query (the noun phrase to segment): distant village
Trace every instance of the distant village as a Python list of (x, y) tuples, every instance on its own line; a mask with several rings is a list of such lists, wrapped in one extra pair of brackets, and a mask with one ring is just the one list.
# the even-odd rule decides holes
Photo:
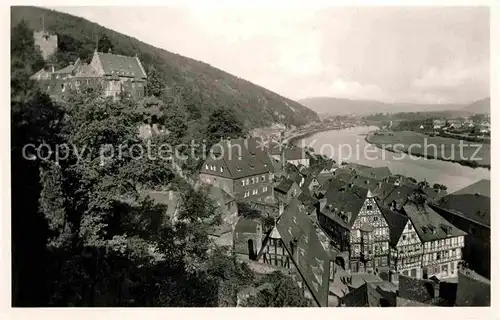
[[(253, 132), (254, 136), (223, 141), (212, 157), (207, 158), (201, 166), (196, 184), (207, 188), (210, 197), (223, 213), (223, 223), (209, 232), (215, 243), (248, 264), (256, 273), (265, 274), (279, 270), (293, 278), (313, 305), (321, 307), (410, 306), (485, 306), (490, 304), (490, 181), (483, 180), (450, 194), (441, 188), (400, 175), (395, 175), (386, 167), (370, 167), (353, 163), (339, 163), (285, 142), (286, 137), (312, 131), (277, 126), (267, 131), (263, 129)], [(64, 95), (70, 87), (77, 88), (84, 83), (99, 81), (105, 84), (104, 95), (118, 98), (122, 91), (135, 97), (144, 97), (147, 78), (139, 58), (96, 51), (89, 65), (79, 60), (60, 70), (40, 70), (32, 77), (54, 97)], [(430, 129), (420, 124), (419, 129), (452, 132), (477, 126), (480, 133), (489, 132), (489, 121), (451, 120), (434, 120)], [(159, 191), (145, 190), (143, 194), (166, 206), (165, 220), (176, 220), (181, 198), (179, 192), (170, 190)], [(41, 32), (33, 35), (44, 53), (54, 50), (54, 36)], [(257, 288), (250, 287), (238, 293), (238, 305), (265, 288), (265, 285)], [(346, 121), (334, 123), (338, 127), (360, 124)], [(261, 140), (271, 138), (275, 141), (265, 146)]]

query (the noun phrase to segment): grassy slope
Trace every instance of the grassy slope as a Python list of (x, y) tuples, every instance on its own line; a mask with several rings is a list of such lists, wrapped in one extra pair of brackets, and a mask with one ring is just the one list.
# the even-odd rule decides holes
[(45, 18), (45, 29), (56, 33), (60, 38), (65, 36), (76, 40), (79, 44), (78, 54), (74, 54), (88, 59), (92, 54), (97, 34), (105, 34), (110, 40), (114, 46), (114, 53), (134, 56), (137, 53), (147, 71), (150, 65), (157, 69), (168, 89), (180, 96), (185, 105), (191, 105), (191, 112), (201, 115), (198, 122), (202, 123), (210, 112), (218, 105), (226, 106), (234, 109), (237, 115), (249, 129), (268, 125), (275, 122), (293, 125), (300, 125), (317, 119), (316, 113), (298, 103), (249, 82), (210, 66), (210, 65), (157, 48), (130, 37), (108, 29), (84, 19), (63, 13), (36, 7), (11, 7), (11, 26), (16, 24), (24, 18), (32, 29), (41, 29), (41, 16)]
[[(393, 137), (388, 134), (380, 135), (371, 135), (367, 137), (367, 141), (378, 146), (386, 145), (390, 148), (402, 143), (405, 147), (396, 146), (396, 150), (408, 152), (408, 146), (414, 145), (409, 153), (419, 156), (426, 156), (432, 158), (441, 158), (445, 160), (450, 159), (449, 161), (457, 162), (461, 160), (475, 160), (474, 158), (481, 158), (476, 162), (481, 166), (489, 166), (491, 162), (490, 153), (490, 144), (481, 144), (473, 142), (463, 141), (464, 146), (462, 148), (463, 159), (461, 159), (460, 146), (460, 140), (451, 138), (439, 137), (440, 136), (432, 137), (420, 133), (408, 131), (403, 131), (399, 132), (393, 132)], [(479, 152), (475, 153), (478, 145), (481, 145)], [(436, 153), (434, 150), (433, 145), (436, 145)]]

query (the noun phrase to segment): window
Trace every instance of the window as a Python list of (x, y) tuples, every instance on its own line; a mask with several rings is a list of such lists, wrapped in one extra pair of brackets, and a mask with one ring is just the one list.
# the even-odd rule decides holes
[(254, 195), (258, 194), (258, 189), (253, 189), (252, 191), (252, 195)]
[(451, 262), (450, 265), (450, 272), (451, 274), (454, 273), (454, 267), (455, 263), (453, 262)]
[(255, 179), (253, 176), (251, 179), (251, 183), (254, 184), (255, 183)]
[(408, 230), (412, 230), (412, 224), (408, 224)]
[(442, 271), (444, 276), (447, 276), (448, 274), (448, 266), (449, 265), (446, 264), (442, 265)]
[(267, 186), (265, 186), (262, 188), (262, 192), (267, 192), (268, 189)]
[(406, 235), (402, 235), (402, 240), (405, 241), (406, 239)]
[(224, 168), (222, 167), (220, 167), (220, 171), (221, 173), (224, 172)]
[(245, 181), (245, 184), (248, 185), (249, 185), (249, 182), (250, 184), (248, 177)]
[(249, 191), (245, 191), (244, 196), (245, 198), (249, 196), (249, 194), (250, 196)]
[(205, 169), (208, 170), (209, 169), (208, 164), (205, 164)]
[(370, 204), (367, 205), (367, 210), (373, 210), (373, 206)]
[(457, 245), (457, 238), (453, 237), (455, 238), (452, 238), (452, 245), (455, 246)]
[(374, 216), (373, 219), (374, 221), (378, 221), (378, 217), (376, 216)]
[(450, 245), (450, 240), (448, 237), (445, 241), (446, 246), (447, 245)]
[(241, 185), (244, 186), (245, 186), (245, 181), (243, 180), (241, 180)]
[(65, 83), (61, 84), (61, 91), (64, 92), (65, 90), (65, 84), (63, 84)]
[(436, 255), (436, 259), (439, 260), (441, 259), (441, 252), (438, 252)]
[(265, 181), (265, 175), (262, 175), (261, 177), (261, 181)]

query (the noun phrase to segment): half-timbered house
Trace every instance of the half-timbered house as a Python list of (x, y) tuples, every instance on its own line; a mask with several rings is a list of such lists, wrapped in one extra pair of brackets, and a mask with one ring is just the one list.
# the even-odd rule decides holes
[(464, 238), (467, 234), (450, 223), (427, 205), (419, 205), (412, 203), (404, 206), (403, 211), (411, 221), (413, 227), (419, 237), (423, 247), (422, 270), (422, 278), (426, 279), (434, 276), (439, 279), (457, 277), (458, 262), (462, 259), (462, 250), (464, 246)]
[(304, 296), (314, 301), (317, 306), (324, 307), (328, 306), (329, 284), (330, 278), (333, 278), (334, 260), (323, 246), (314, 225), (307, 215), (305, 206), (295, 197), (284, 210), (277, 221), (275, 226), (265, 239), (262, 246), (262, 249), (257, 258), (259, 262), (272, 265), (278, 267), (282, 267), (292, 269), (298, 276), (296, 277), (299, 287), (303, 289)]
[(318, 217), (319, 223), (332, 239), (340, 250), (349, 252), (349, 263), (346, 264), (352, 272), (378, 272), (389, 268), (388, 264), (389, 250), (389, 227), (384, 217), (374, 196), (370, 190), (358, 187), (351, 184), (347, 184), (338, 189), (336, 188), (329, 189), (326, 194), (327, 202), (326, 208), (319, 213)]
[(414, 278), (422, 278), (422, 268), (423, 246), (412, 222), (407, 216), (383, 207), (382, 212), (390, 228), (390, 254), (389, 261), (391, 278), (397, 282), (398, 274), (402, 274), (406, 276), (410, 276)]

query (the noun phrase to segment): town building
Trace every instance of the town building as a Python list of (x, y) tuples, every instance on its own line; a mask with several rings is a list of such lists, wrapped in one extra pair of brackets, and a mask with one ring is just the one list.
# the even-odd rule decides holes
[(484, 179), (462, 189), (447, 195), (429, 205), (451, 224), (468, 233), (465, 241), (463, 255), (463, 259), (468, 263), (470, 268), (488, 279), (490, 277), (491, 247), (491, 234), (490, 230), (491, 216), (490, 180)]
[(237, 222), (234, 229), (233, 236), (233, 251), (237, 257), (243, 260), (255, 260), (257, 255), (261, 250), (262, 246), (262, 242), (264, 239), (264, 234), (262, 230), (262, 224), (259, 220), (240, 217)]
[(210, 185), (208, 187), (207, 193), (210, 199), (212, 199), (219, 208), (221, 214), (222, 224), (231, 226), (231, 230), (234, 228), (238, 219), (238, 207), (235, 198), (223, 190), (223, 189)]
[(325, 195), (327, 202), (326, 208), (319, 213), (318, 218), (320, 225), (332, 239), (338, 249), (349, 253), (349, 261), (344, 263), (351, 272), (378, 272), (389, 268), (389, 228), (374, 196), (369, 189), (361, 188), (351, 184), (347, 184), (339, 188), (330, 188)]
[(274, 186), (274, 191), (275, 199), (276, 201), (288, 204), (294, 198), (298, 196), (303, 192), (296, 182), (290, 179), (283, 179), (275, 188)]
[[(416, 248), (423, 247), (423, 255), (421, 260), (422, 272), (420, 277), (417, 270), (417, 278), (421, 278), (425, 279), (435, 277), (439, 279), (456, 278), (457, 274), (458, 264), (462, 258), (462, 250), (464, 246), (464, 238), (467, 234), (450, 223), (426, 204), (409, 203), (403, 207), (402, 211), (408, 218), (411, 222), (411, 230), (407, 230), (406, 234), (413, 234), (413, 229), (417, 234), (421, 243), (409, 244), (406, 246), (413, 246), (413, 252)], [(417, 268), (417, 263), (414, 268)]]
[(201, 167), (199, 178), (201, 182), (215, 186), (220, 188), (234, 197), (238, 200), (256, 200), (264, 202), (274, 199), (273, 190), (273, 167), (271, 159), (264, 150), (258, 147), (256, 138), (249, 138), (245, 139), (236, 139), (224, 141), (215, 146)]
[(276, 143), (273, 143), (268, 149), (270, 156), (277, 161), (281, 163), (283, 169), (286, 163), (292, 164), (296, 166), (302, 165), (306, 167), (310, 167), (310, 159), (305, 150), (299, 147), (292, 145), (288, 145)]
[(299, 200), (295, 198), (290, 203), (284, 210), (277, 221), (275, 226), (267, 236), (263, 242), (262, 249), (257, 258), (258, 261), (270, 265), (292, 269), (299, 275), (296, 279), (305, 296), (315, 302), (317, 306), (324, 307), (328, 306), (329, 288), (330, 279), (333, 279), (335, 270), (334, 259), (329, 252), (325, 250), (314, 225), (306, 213), (305, 206), (301, 204)]
[(422, 278), (422, 270), (423, 248), (422, 243), (414, 226), (408, 216), (401, 214), (386, 208), (381, 208), (382, 212), (389, 226), (390, 232), (390, 255), (389, 260), (391, 281), (397, 281), (398, 275), (401, 274), (415, 278)]
[(121, 94), (126, 94), (136, 99), (144, 98), (147, 81), (147, 76), (139, 58), (120, 55), (109, 53), (103, 53), (95, 51), (89, 65), (78, 58), (74, 63), (59, 70), (54, 70), (51, 66), (50, 70), (41, 69), (30, 78), (39, 82), (40, 87), (55, 99), (62, 99), (68, 94), (70, 90), (79, 90), (82, 86), (91, 85), (102, 87), (104, 96), (119, 99)]

